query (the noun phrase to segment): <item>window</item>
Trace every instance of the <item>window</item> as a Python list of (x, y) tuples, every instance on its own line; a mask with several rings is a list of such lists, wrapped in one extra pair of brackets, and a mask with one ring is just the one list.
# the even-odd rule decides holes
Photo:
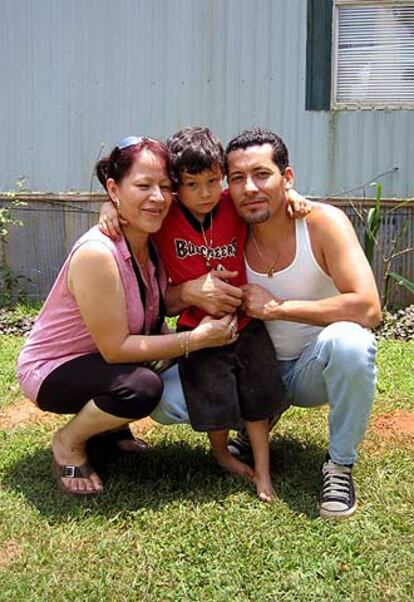
[(410, 106), (414, 108), (414, 2), (354, 2), (337, 0), (334, 7), (333, 24), (333, 41), (332, 106), (339, 108), (401, 108)]
[(380, 1), (366, 0), (308, 0), (307, 78), (306, 89), (306, 110), (351, 109), (414, 108), (414, 1), (402, 0), (384, 0)]

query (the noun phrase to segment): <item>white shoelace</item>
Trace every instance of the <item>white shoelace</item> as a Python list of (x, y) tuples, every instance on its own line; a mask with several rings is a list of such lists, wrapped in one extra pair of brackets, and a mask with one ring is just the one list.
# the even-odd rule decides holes
[(334, 498), (339, 501), (340, 500), (349, 501), (351, 496), (351, 469), (347, 467), (338, 465), (329, 460), (324, 466), (323, 469), (324, 480), (322, 498), (323, 496), (323, 501), (330, 501), (330, 499)]

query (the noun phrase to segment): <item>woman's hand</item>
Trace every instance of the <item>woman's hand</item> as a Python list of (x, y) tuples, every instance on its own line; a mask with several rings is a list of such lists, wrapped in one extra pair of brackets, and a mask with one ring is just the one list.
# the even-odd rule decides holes
[(113, 240), (115, 240), (121, 233), (121, 225), (126, 225), (127, 221), (120, 217), (115, 207), (111, 201), (107, 201), (101, 206), (98, 224), (100, 231), (107, 236)]
[(237, 315), (227, 315), (219, 319), (215, 319), (208, 316), (204, 318), (194, 330), (190, 334), (190, 350), (199, 349), (209, 347), (215, 347), (230, 344), (237, 340), (238, 336), (237, 327)]
[(307, 216), (312, 210), (312, 203), (307, 199), (298, 193), (293, 189), (289, 189), (287, 193), (287, 203), (286, 210), (289, 217), (296, 218), (303, 218)]

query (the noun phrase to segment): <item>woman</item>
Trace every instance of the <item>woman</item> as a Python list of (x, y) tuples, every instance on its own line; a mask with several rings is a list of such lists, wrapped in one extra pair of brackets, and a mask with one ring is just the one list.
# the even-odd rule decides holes
[(54, 435), (52, 443), (53, 465), (59, 483), (65, 492), (77, 495), (98, 494), (103, 488), (100, 477), (88, 462), (85, 450), (86, 442), (93, 436), (121, 429), (120, 439), (130, 436), (124, 429), (129, 422), (148, 416), (158, 403), (162, 392), (162, 380), (151, 367), (158, 360), (172, 359), (198, 349), (231, 343), (237, 338), (235, 322), (230, 316), (217, 320), (206, 318), (195, 330), (188, 333), (169, 333), (163, 323), (163, 296), (166, 285), (165, 272), (149, 239), (159, 229), (172, 201), (171, 183), (169, 175), (168, 151), (162, 143), (149, 138), (129, 137), (120, 142), (108, 157), (97, 162), (97, 176), (128, 225), (123, 226), (123, 235), (113, 242), (93, 227), (75, 243), (48, 297), (18, 360), (18, 376), (22, 391), (45, 411), (75, 414), (74, 418)]

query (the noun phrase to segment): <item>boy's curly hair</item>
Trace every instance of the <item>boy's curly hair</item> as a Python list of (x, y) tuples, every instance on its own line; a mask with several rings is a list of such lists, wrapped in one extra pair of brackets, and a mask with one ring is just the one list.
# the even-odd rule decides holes
[(206, 127), (188, 127), (180, 130), (166, 140), (166, 144), (170, 153), (170, 164), (173, 180), (176, 187), (180, 182), (180, 174), (186, 171), (191, 174), (198, 174), (205, 170), (210, 170), (218, 165), (224, 173), (224, 150), (220, 141), (210, 129)]

